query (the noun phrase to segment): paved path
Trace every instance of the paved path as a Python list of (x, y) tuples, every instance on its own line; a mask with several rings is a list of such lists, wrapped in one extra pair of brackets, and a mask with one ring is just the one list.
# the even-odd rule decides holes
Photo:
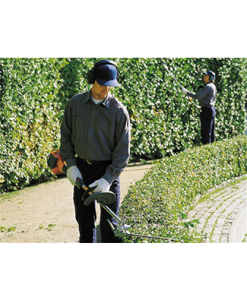
[(188, 220), (198, 219), (200, 223), (196, 226), (196, 231), (202, 233), (206, 236), (205, 243), (216, 243), (247, 242), (246, 234), (247, 232), (247, 177), (246, 175), (240, 178), (243, 180), (227, 184), (225, 187), (217, 189), (213, 192), (209, 193), (206, 197), (201, 198), (204, 202), (197, 201), (199, 202), (195, 207), (195, 208), (188, 213)]

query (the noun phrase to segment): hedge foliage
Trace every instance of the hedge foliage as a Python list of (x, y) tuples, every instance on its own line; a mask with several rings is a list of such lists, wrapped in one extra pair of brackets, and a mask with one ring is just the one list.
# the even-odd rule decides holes
[[(113, 94), (127, 106), (131, 118), (132, 132), (131, 153), (133, 161), (141, 158), (148, 159), (159, 158), (191, 147), (195, 144), (199, 145), (201, 140), (199, 112), (182, 93), (180, 87), (163, 66), (160, 58), (112, 58), (119, 65), (121, 85), (113, 90)], [(216, 72), (216, 85), (218, 90), (216, 108), (217, 112), (216, 131), (216, 139), (221, 140), (235, 136), (244, 132), (245, 109), (247, 84), (246, 80), (247, 72), (247, 60), (239, 58), (184, 58), (170, 59), (166, 58), (162, 60), (177, 79), (181, 85), (194, 92), (203, 87), (202, 72), (210, 69)], [(89, 87), (86, 81), (86, 73), (100, 58), (89, 59), (68, 59), (68, 65), (64, 68), (63, 77), (65, 81), (70, 83), (69, 87), (65, 84), (62, 96), (65, 106), (78, 89), (78, 85), (81, 91), (86, 91)]]
[(1, 132), (0, 136), (1, 144), (0, 173), (3, 181), (2, 190), (18, 189), (41, 178), (46, 179), (49, 175), (46, 164), (46, 156), (54, 147), (58, 147), (58, 134), (60, 125), (58, 121), (62, 112), (60, 108), (61, 104), (57, 98), (61, 83), (60, 72), (63, 62), (56, 59), (22, 59), (14, 58), (12, 59), (0, 59), (0, 67), (2, 71), (1, 84), (0, 119)]
[[(86, 73), (100, 58), (30, 58), (0, 58), (0, 155), (0, 192), (21, 188), (31, 182), (48, 178), (51, 174), (46, 165), (46, 157), (49, 152), (59, 147), (60, 134), (59, 129), (64, 109), (71, 98), (76, 94), (90, 88), (86, 81)], [(113, 94), (126, 105), (131, 117), (132, 132), (131, 151), (131, 160), (160, 158), (200, 144), (200, 126), (199, 113), (182, 93), (180, 88), (162, 65), (160, 58), (112, 58), (118, 64), (121, 75), (121, 85), (113, 90)], [(202, 72), (211, 69), (216, 72), (216, 85), (218, 89), (217, 105), (216, 138), (220, 140), (240, 134), (244, 131), (244, 108), (246, 93), (246, 59), (236, 58), (167, 58), (163, 61), (182, 85), (192, 91), (197, 91), (202, 84)]]
[[(132, 225), (130, 232), (138, 234), (147, 235), (172, 239), (178, 242), (201, 242), (203, 237), (194, 235), (189, 229), (198, 221), (187, 222), (185, 221), (188, 210), (194, 203), (196, 196), (204, 194), (210, 189), (228, 180), (242, 175), (247, 173), (247, 136), (231, 139), (189, 149), (164, 159), (156, 165), (145, 175), (143, 179), (132, 185), (120, 209), (120, 217), (124, 219), (128, 225)], [(149, 242), (157, 242), (157, 240), (127, 238), (125, 242), (142, 242), (146, 240)]]

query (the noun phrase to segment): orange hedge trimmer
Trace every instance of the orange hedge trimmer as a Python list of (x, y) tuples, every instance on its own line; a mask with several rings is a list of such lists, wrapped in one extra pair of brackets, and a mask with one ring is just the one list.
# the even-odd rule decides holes
[[(50, 168), (52, 173), (57, 175), (66, 173), (67, 171), (67, 165), (65, 161), (61, 155), (59, 150), (58, 150), (50, 153), (47, 157), (47, 163)], [(82, 188), (87, 192), (87, 196), (92, 194), (94, 192), (92, 192), (94, 188), (89, 188), (85, 185), (84, 181), (77, 178), (76, 186), (80, 189)], [(86, 198), (86, 193), (84, 196), (84, 201)]]
[[(127, 230), (131, 226), (126, 225), (107, 205), (114, 203), (116, 201), (116, 197), (114, 193), (110, 191), (104, 192), (93, 192), (95, 187), (88, 188), (82, 179), (77, 178), (76, 185), (78, 189), (82, 189), (85, 191), (82, 196), (82, 200), (85, 206), (89, 206), (92, 202), (96, 201), (119, 223), (116, 229), (109, 219), (107, 221), (114, 233), (118, 237), (123, 237), (128, 233)], [(47, 158), (47, 163), (50, 168), (52, 173), (57, 175), (66, 173), (67, 169), (66, 163), (62, 157), (59, 150), (58, 150), (49, 154)]]
[[(108, 206), (116, 201), (116, 197), (114, 193), (110, 191), (104, 192), (93, 192), (95, 187), (88, 188), (82, 179), (77, 178), (76, 184), (77, 188), (85, 190), (82, 196), (82, 200), (85, 206), (89, 206), (93, 202), (96, 200), (118, 223), (116, 228), (108, 218), (107, 221), (115, 236), (118, 237), (126, 237), (145, 238), (152, 239), (163, 240), (167, 242), (178, 241), (171, 238), (157, 237), (152, 236), (148, 235), (144, 235), (131, 233), (128, 230), (131, 226), (127, 224), (116, 215)], [(53, 152), (48, 155), (47, 160), (48, 165), (51, 169), (52, 173), (57, 174), (55, 175), (66, 173), (67, 169), (66, 163), (62, 157), (59, 150)]]

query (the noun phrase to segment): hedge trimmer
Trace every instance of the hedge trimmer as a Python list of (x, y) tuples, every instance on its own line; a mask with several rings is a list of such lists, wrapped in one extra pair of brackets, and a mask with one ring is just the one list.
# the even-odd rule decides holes
[(82, 201), (83, 201), (85, 206), (89, 206), (90, 204), (96, 200), (100, 205), (102, 207), (118, 222), (118, 226), (117, 224), (116, 228), (108, 218), (107, 221), (115, 236), (118, 237), (134, 237), (154, 239), (165, 240), (168, 242), (175, 241), (179, 242), (178, 240), (170, 239), (162, 237), (156, 237), (148, 235), (144, 235), (131, 233), (127, 230), (132, 226), (125, 224), (125, 222), (118, 217), (107, 205), (114, 203), (116, 201), (116, 197), (114, 193), (110, 191), (100, 192), (93, 192), (94, 187), (90, 188), (86, 187), (83, 181), (79, 178), (77, 178), (76, 186), (80, 189), (84, 189), (85, 191), (82, 197)]
[[(96, 187), (90, 187), (92, 188), (87, 187), (83, 180), (77, 177), (76, 183), (77, 189), (83, 189), (84, 191), (82, 196), (82, 200), (85, 206), (89, 206), (93, 202), (96, 200), (119, 224), (117, 228), (115, 228), (108, 218), (107, 221), (109, 225), (117, 237), (123, 237), (127, 233), (127, 229), (131, 227), (123, 223), (122, 221), (107, 205), (114, 203), (116, 201), (116, 197), (114, 193), (110, 191), (104, 192), (92, 192)], [(59, 150), (58, 150), (49, 154), (47, 158), (47, 163), (51, 170), (55, 175), (66, 173), (67, 169), (66, 163), (62, 157)]]
[[(83, 180), (77, 177), (76, 184), (76, 188), (85, 190), (82, 196), (82, 200), (85, 206), (89, 206), (92, 202), (97, 201), (100, 205), (102, 207), (118, 222), (118, 226), (117, 224), (116, 228), (108, 218), (107, 221), (115, 236), (118, 237), (134, 237), (154, 239), (164, 240), (168, 242), (175, 241), (179, 242), (180, 241), (172, 239), (161, 237), (156, 237), (148, 235), (144, 235), (131, 233), (128, 230), (131, 226), (127, 224), (116, 215), (108, 206), (116, 201), (116, 197), (114, 193), (110, 191), (100, 192), (94, 192), (95, 187), (90, 187), (92, 188), (87, 187)], [(61, 174), (66, 173), (67, 169), (66, 163), (60, 154), (60, 150), (52, 152), (48, 155), (47, 159), (47, 163), (51, 170), (55, 174)]]
[[(164, 67), (173, 78), (183, 91), (184, 87), (180, 84), (176, 78), (170, 71), (161, 58), (161, 62)], [(190, 102), (197, 108), (200, 109), (200, 106), (196, 105), (196, 104), (190, 96), (189, 98)]]

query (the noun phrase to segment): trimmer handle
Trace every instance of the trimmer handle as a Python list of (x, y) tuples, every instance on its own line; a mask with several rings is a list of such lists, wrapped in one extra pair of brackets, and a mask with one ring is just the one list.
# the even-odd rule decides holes
[(82, 189), (83, 188), (85, 190), (87, 190), (87, 186), (85, 184), (84, 180), (78, 177), (77, 176), (76, 182), (76, 186), (78, 189)]
[(83, 179), (82, 179), (78, 177), (77, 176), (76, 183), (76, 187), (79, 189), (83, 189), (86, 191), (83, 194), (82, 199), (84, 202), (86, 198), (94, 193), (93, 190), (97, 187), (95, 186), (90, 188), (89, 189), (86, 185)]

